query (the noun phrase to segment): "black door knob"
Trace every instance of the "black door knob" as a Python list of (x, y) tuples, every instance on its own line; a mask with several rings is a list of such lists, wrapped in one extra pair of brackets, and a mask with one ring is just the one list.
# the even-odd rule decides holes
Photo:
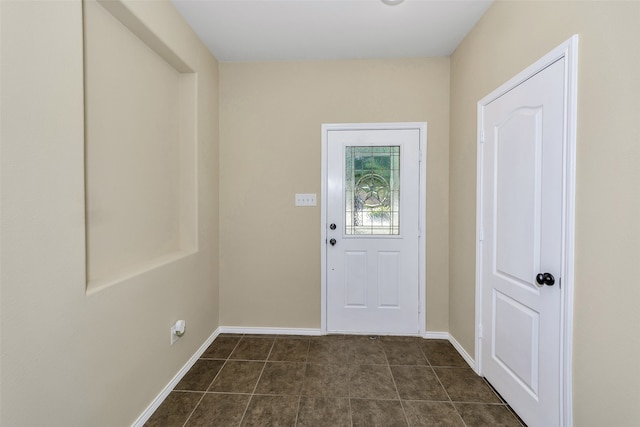
[(329, 242), (333, 247), (336, 243), (336, 239), (334, 238), (333, 238), (332, 239), (331, 238)]
[(552, 286), (555, 284), (555, 280), (554, 276), (550, 273), (538, 273), (536, 277), (536, 281), (539, 285), (543, 285)]
[(330, 224), (330, 228), (331, 230), (335, 230), (336, 229), (336, 225), (337, 224), (334, 223)]

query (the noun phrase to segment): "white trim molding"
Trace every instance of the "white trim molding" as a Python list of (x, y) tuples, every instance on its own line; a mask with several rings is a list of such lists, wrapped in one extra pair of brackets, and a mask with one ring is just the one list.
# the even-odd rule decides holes
[[(220, 334), (235, 334), (242, 335), (246, 334), (259, 335), (287, 335), (310, 336), (321, 336), (327, 334), (320, 329), (310, 328), (281, 328), (247, 327), (220, 326), (212, 334), (200, 347), (156, 397), (132, 425), (132, 427), (142, 427), (159, 407), (175, 387), (207, 349)], [(425, 339), (436, 339), (447, 340), (451, 343), (470, 366), (474, 369), (474, 361), (459, 343), (447, 332), (428, 332), (421, 333), (421, 337)]]
[(449, 340), (450, 336), (448, 332), (444, 332), (426, 331), (422, 336), (421, 334), (422, 338), (429, 339), (440, 339)]
[[(475, 327), (475, 371), (482, 376), (481, 346), (482, 342), (482, 254), (481, 231), (482, 187), (482, 173), (483, 163), (481, 146), (482, 134), (483, 108), (493, 101), (558, 60), (565, 59), (565, 128), (563, 153), (564, 159), (563, 167), (562, 246), (562, 261), (561, 284), (563, 291), (561, 295), (561, 353), (560, 392), (561, 398), (560, 407), (561, 417), (560, 422), (562, 426), (569, 427), (573, 425), (572, 398), (572, 361), (574, 282), (575, 224), (576, 153), (577, 104), (578, 34), (573, 36), (478, 102), (477, 109), (477, 144), (478, 148), (477, 163), (476, 222), (476, 296), (475, 304), (476, 310)], [(456, 347), (459, 352), (463, 349)]]
[(448, 339), (449, 341), (463, 358), (474, 371), (476, 370), (476, 363), (472, 357), (471, 356), (453, 336), (449, 335)]
[(427, 172), (427, 122), (397, 122), (395, 123), (367, 123), (323, 124), (321, 128), (321, 237), (321, 327), (322, 334), (327, 332), (327, 304), (326, 299), (327, 287), (326, 264), (327, 236), (327, 198), (328, 190), (327, 186), (328, 172), (328, 131), (333, 130), (375, 130), (392, 129), (396, 130), (407, 129), (418, 129), (420, 133), (420, 163), (419, 192), (420, 196), (419, 205), (419, 258), (418, 277), (419, 281), (418, 336), (425, 336), (426, 332), (426, 217), (427, 192), (426, 188), (427, 182), (426, 178)]
[(235, 334), (275, 335), (289, 335), (312, 336), (319, 336), (324, 334), (320, 329), (306, 328), (273, 328), (251, 327), (234, 327), (224, 326), (219, 328), (220, 333)]
[[(319, 329), (309, 328), (274, 328), (252, 327), (237, 327), (221, 326), (208, 338), (163, 389), (132, 425), (132, 427), (142, 427), (159, 407), (175, 387), (218, 336), (223, 333), (231, 334), (276, 335), (285, 335), (316, 336), (327, 335)], [(421, 336), (426, 339), (440, 339), (449, 341), (471, 367), (474, 368), (474, 361), (459, 343), (447, 332), (424, 332)]]
[(219, 327), (210, 335), (194, 354), (176, 374), (138, 418), (132, 425), (134, 427), (142, 427), (159, 407), (168, 396), (174, 388), (193, 366), (200, 357), (217, 337), (221, 333)]

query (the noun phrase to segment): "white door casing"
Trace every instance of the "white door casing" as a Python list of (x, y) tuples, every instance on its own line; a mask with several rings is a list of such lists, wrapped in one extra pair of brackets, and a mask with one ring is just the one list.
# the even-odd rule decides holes
[[(424, 240), (420, 235), (424, 220), (424, 164), (426, 124), (401, 123), (393, 124), (323, 125), (323, 216), (322, 220), (323, 326), (324, 332), (417, 335), (424, 332), (423, 300), (424, 296)], [(361, 200), (354, 206), (354, 195), (362, 186), (356, 186), (357, 173), (370, 182), (363, 187), (372, 189), (376, 201), (380, 195), (376, 186), (384, 182), (383, 189), (399, 182), (399, 193), (392, 197), (379, 197), (394, 205), (386, 216), (382, 228), (376, 216), (358, 211)], [(358, 170), (357, 162), (373, 159), (386, 159), (388, 163), (396, 162), (400, 167), (395, 176), (384, 177)], [(379, 154), (384, 151), (394, 154)]]
[[(478, 241), (476, 313), (477, 333), (476, 359), (478, 372), (487, 378), (530, 427), (571, 425), (571, 327), (573, 268), (573, 212), (575, 140), (575, 53), (578, 39), (574, 37), (481, 101), (478, 107), (479, 140), (478, 151)], [(552, 286), (550, 276), (538, 276), (547, 272), (556, 278)]]

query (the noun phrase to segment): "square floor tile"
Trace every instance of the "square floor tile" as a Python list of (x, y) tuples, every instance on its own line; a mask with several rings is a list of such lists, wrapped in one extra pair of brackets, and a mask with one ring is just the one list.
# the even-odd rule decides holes
[(244, 336), (240, 341), (229, 357), (230, 359), (241, 360), (267, 360), (275, 339), (274, 337), (260, 337)]
[(339, 339), (315, 340), (310, 340), (309, 350), (307, 358), (307, 363), (322, 363), (345, 364), (347, 363), (348, 349), (347, 344), (343, 338)]
[(499, 426), (512, 427), (522, 427), (521, 424), (505, 405), (476, 404), (468, 403), (455, 403), (455, 406), (460, 413), (466, 425), (469, 427)]
[(403, 401), (402, 403), (410, 426), (431, 426), (454, 427), (465, 427), (464, 423), (452, 403), (448, 402), (409, 401)]
[(349, 397), (349, 368), (345, 365), (323, 364), (307, 364), (302, 389), (302, 395), (311, 396), (342, 397)]
[(351, 427), (350, 407), (349, 400), (345, 398), (301, 397), (296, 427)]
[(291, 395), (299, 396), (302, 383), (304, 377), (305, 367), (304, 363), (280, 362), (267, 362), (258, 383), (255, 393), (260, 394)]
[(234, 361), (228, 360), (208, 390), (215, 392), (240, 393), (252, 393), (257, 383), (264, 366), (264, 362), (244, 361)]
[(210, 346), (206, 349), (201, 358), (227, 359), (237, 345), (241, 338), (240, 336), (218, 336)]
[(206, 391), (225, 362), (221, 360), (199, 359), (191, 368), (175, 387), (174, 390), (201, 391)]
[(144, 425), (146, 427), (179, 427), (183, 426), (185, 422), (204, 394), (205, 393), (177, 392), (171, 392), (164, 401)]
[(349, 394), (351, 398), (374, 399), (398, 399), (398, 395), (396, 389), (389, 367), (384, 365), (352, 365), (350, 368)]
[(446, 367), (470, 367), (467, 363), (450, 342), (446, 340), (426, 340), (422, 343), (421, 347), (431, 366)]
[(306, 362), (309, 346), (309, 339), (293, 338), (285, 338), (277, 337), (268, 360), (272, 361)]
[(250, 426), (254, 427), (261, 426), (269, 427), (284, 426), (294, 426), (296, 421), (296, 416), (298, 407), (299, 397), (293, 396), (270, 396), (254, 395), (251, 400), (241, 424), (243, 426)]
[(387, 364), (386, 356), (382, 346), (377, 340), (361, 339), (356, 339), (352, 340), (347, 340), (348, 354), (348, 364)]
[(384, 400), (371, 400), (351, 399), (351, 406), (353, 427), (370, 427), (374, 426), (395, 427), (408, 426), (400, 401)]
[(498, 397), (486, 383), (483, 378), (479, 376), (470, 368), (433, 368), (452, 401), (457, 402), (492, 403), (502, 403)]
[(199, 426), (237, 426), (240, 422), (250, 399), (250, 395), (207, 393), (189, 419), (186, 426), (190, 427)]
[(391, 366), (391, 371), (401, 399), (416, 400), (447, 401), (450, 399), (430, 366)]
[(414, 342), (394, 341), (381, 341), (381, 344), (385, 352), (389, 365), (428, 365), (428, 362), (418, 344)]

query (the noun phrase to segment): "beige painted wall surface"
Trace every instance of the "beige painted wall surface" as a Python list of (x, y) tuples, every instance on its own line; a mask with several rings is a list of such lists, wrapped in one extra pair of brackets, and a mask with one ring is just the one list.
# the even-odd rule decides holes
[(573, 360), (574, 426), (637, 426), (640, 422), (637, 409), (640, 402), (640, 368), (636, 360), (640, 350), (640, 311), (637, 307), (640, 296), (636, 267), (640, 258), (640, 128), (638, 100), (640, 96), (640, 52), (637, 45), (640, 38), (640, 2), (499, 2), (493, 5), (451, 57), (451, 152), (450, 185), (451, 233), (450, 256), (450, 331), (471, 355), (474, 350), (475, 227), (476, 153), (476, 102), (575, 33), (580, 34), (579, 61), (575, 291), (575, 322)]
[(85, 123), (87, 266), (89, 287), (93, 289), (97, 281), (112, 281), (126, 273), (165, 255), (178, 252), (180, 248), (180, 145), (188, 145), (190, 141), (180, 141), (180, 73), (96, 1), (88, 0), (84, 2), (85, 88)]
[[(132, 14), (176, 52), (198, 73), (198, 109), (199, 253), (178, 261), (87, 296), (86, 292), (85, 247), (83, 72), (83, 31), (81, 1), (49, 1), (45, 2), (1, 1), (0, 5), (2, 106), (0, 111), (2, 236), (1, 279), (2, 350), (1, 355), (1, 426), (122, 426), (131, 424), (218, 326), (217, 251), (218, 202), (217, 197), (217, 63), (168, 2), (127, 2)], [(187, 333), (173, 348), (169, 344), (169, 328), (179, 318), (187, 319)]]
[(320, 328), (320, 199), (317, 207), (294, 208), (294, 193), (315, 193), (320, 197), (321, 183), (321, 123), (428, 121), (427, 202), (427, 330), (432, 331), (448, 331), (448, 168), (449, 58), (432, 59), (260, 63), (220, 63), (221, 178), (220, 210), (220, 324), (227, 326), (306, 328)]

